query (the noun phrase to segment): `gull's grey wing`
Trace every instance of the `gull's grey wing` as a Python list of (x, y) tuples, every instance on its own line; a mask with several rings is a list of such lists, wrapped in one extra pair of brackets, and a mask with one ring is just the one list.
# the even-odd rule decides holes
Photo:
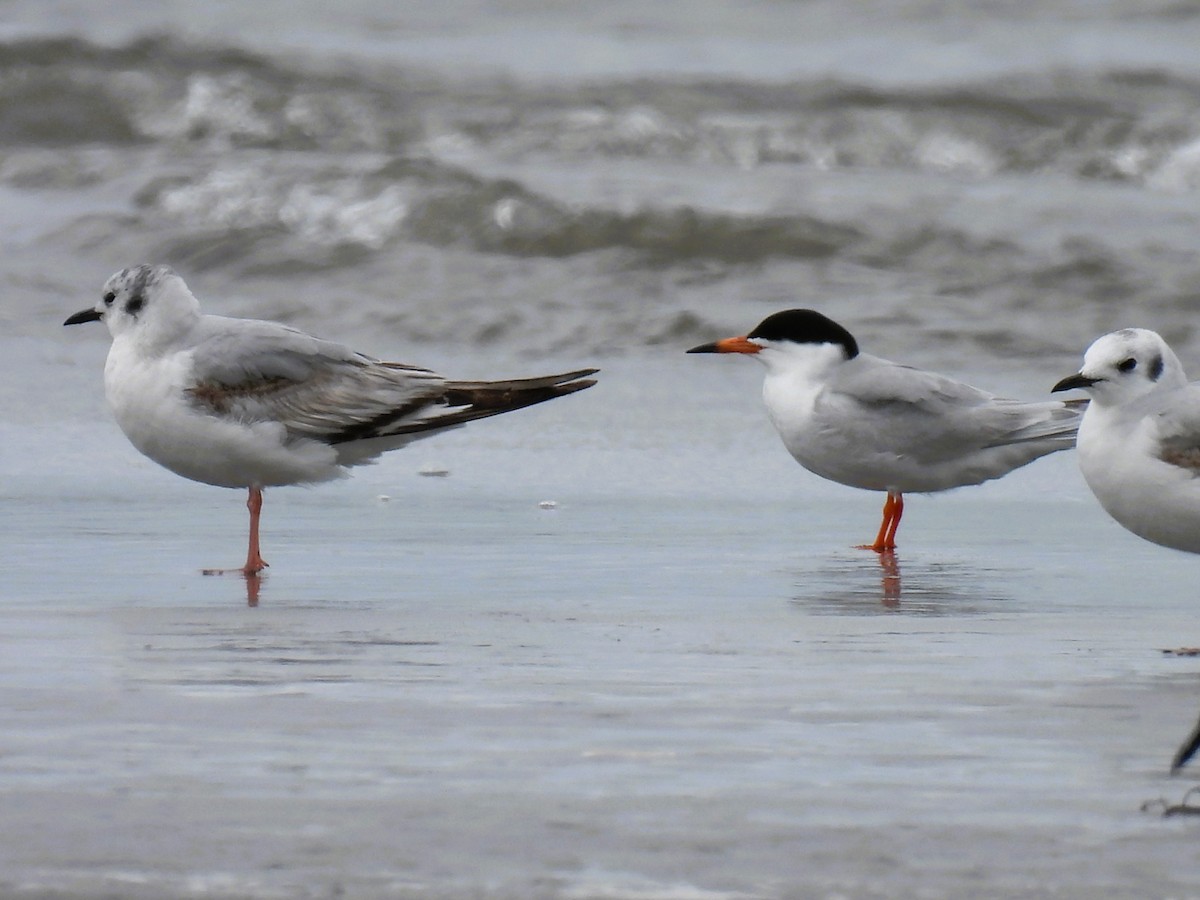
[(320, 339), (299, 330), (273, 322), (238, 318), (203, 316), (189, 337), (193, 368), (197, 380), (233, 385), (277, 378), (300, 381), (310, 376), (314, 367), (331, 363), (372, 362), (371, 358), (355, 352), (341, 344)]
[[(278, 421), (292, 435), (337, 445), (344, 462), (365, 459), (421, 433), (441, 429), (528, 406), (593, 386), (594, 368), (535, 378), (490, 382), (450, 382), (431, 370), (399, 363), (382, 362), (276, 323), (206, 317), (203, 330), (197, 332), (192, 350), (192, 383), (188, 390), (195, 404), (209, 413), (247, 422)], [(365, 445), (353, 452), (346, 448), (352, 442)]]
[(418, 367), (381, 363), (334, 342), (325, 341), (276, 323), (206, 316), (194, 336), (190, 393), (194, 403), (209, 412), (247, 422), (277, 421), (293, 434), (332, 443), (355, 436), (378, 435), (379, 430), (402, 421), (411, 426), (426, 419), (426, 412), (442, 403), (446, 381), (437, 373)]
[[(1056, 400), (1033, 402), (1006, 400), (972, 386), (941, 375), (868, 357), (861, 366), (849, 367), (831, 383), (817, 400), (818, 417), (823, 407), (837, 414), (831, 421), (838, 430), (852, 429), (857, 441), (924, 464), (933, 464), (959, 457), (966, 451), (1024, 442), (1047, 441), (1060, 443), (1062, 448), (1072, 446), (1080, 415), (1079, 409)], [(879, 446), (886, 435), (887, 448)]]
[(1160, 458), (1165, 462), (1190, 470), (1200, 476), (1200, 384), (1193, 383), (1164, 397), (1161, 408), (1148, 417), (1160, 445)]

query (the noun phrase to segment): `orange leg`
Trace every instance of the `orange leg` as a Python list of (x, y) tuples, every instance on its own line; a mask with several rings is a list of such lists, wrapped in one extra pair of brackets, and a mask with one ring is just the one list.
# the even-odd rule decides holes
[(902, 494), (898, 493), (894, 495), (893, 511), (892, 520), (886, 536), (883, 549), (887, 551), (893, 551), (897, 548), (895, 538), (904, 510), (904, 503)]
[(879, 553), (895, 550), (895, 536), (903, 511), (903, 499), (900, 493), (893, 494), (890, 490), (887, 494), (883, 508), (883, 519), (877, 536), (873, 544), (865, 545), (859, 545), (859, 549), (869, 549)]
[(259, 523), (261, 510), (263, 502), (263, 495), (261, 489), (256, 487), (250, 487), (247, 505), (250, 515), (249, 538), (248, 552), (246, 564), (242, 571), (246, 576), (255, 575), (269, 565), (261, 558), (259, 536)]

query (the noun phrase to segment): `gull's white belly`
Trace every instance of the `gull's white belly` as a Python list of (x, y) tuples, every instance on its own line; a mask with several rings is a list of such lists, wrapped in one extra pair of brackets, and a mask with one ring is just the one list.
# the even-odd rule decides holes
[(118, 423), (130, 442), (144, 455), (177, 474), (199, 482), (231, 488), (255, 486), (261, 487), (327, 480), (341, 475), (334, 448), (310, 440), (289, 440), (285, 427), (276, 422), (241, 422), (210, 413), (193, 404), (185, 391), (190, 367), (186, 354), (175, 354), (147, 361), (126, 352), (122, 342), (114, 342), (105, 367), (105, 383), (108, 402)]
[(1090, 488), (1105, 510), (1121, 525), (1138, 536), (1157, 544), (1189, 552), (1200, 553), (1200, 479), (1192, 470), (1159, 460), (1155, 450), (1156, 443), (1144, 425), (1122, 439), (1108, 435), (1086, 416), (1079, 433), (1078, 449), (1080, 468)]

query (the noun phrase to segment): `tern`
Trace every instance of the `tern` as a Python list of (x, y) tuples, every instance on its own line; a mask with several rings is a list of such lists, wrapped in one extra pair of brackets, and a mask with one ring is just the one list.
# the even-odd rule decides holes
[(688, 353), (725, 353), (750, 355), (766, 367), (763, 395), (768, 414), (789, 452), (806, 469), (836, 483), (886, 493), (882, 523), (873, 543), (861, 546), (879, 553), (894, 551), (906, 493), (942, 491), (998, 478), (1047, 454), (1073, 447), (1083, 402), (1006, 400), (950, 378), (862, 353), (850, 332), (818, 311), (795, 308), (768, 316), (748, 334), (693, 347)]

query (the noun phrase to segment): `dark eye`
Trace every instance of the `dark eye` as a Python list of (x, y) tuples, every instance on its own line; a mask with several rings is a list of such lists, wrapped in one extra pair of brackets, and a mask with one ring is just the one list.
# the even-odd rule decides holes
[(1120, 372), (1125, 373), (1131, 372), (1137, 367), (1137, 360), (1134, 358), (1129, 358), (1119, 363), (1117, 367)]
[(103, 295), (103, 300), (106, 306), (111, 306), (114, 301), (116, 297), (115, 293), (110, 291)]
[(135, 314), (143, 308), (144, 304), (144, 297), (141, 295), (135, 295), (126, 302), (125, 307), (125, 311), (130, 314)]

